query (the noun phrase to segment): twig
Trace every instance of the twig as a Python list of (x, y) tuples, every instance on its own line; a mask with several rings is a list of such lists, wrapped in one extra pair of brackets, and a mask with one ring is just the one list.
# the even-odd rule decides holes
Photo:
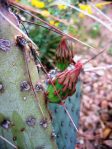
[[(91, 2), (90, 4), (96, 11), (97, 9), (97, 13), (98, 12), (103, 16), (111, 23), (112, 23), (112, 19), (110, 18), (99, 9), (93, 4)], [(108, 23), (108, 25), (109, 25), (109, 24)]]
[(16, 149), (17, 149), (17, 146), (16, 146), (9, 141), (7, 139), (0, 135), (0, 138), (7, 143)]
[(95, 16), (90, 14), (85, 11), (81, 10), (81, 9), (66, 2), (58, 0), (59, 1), (57, 1), (53, 3), (57, 5), (61, 4), (65, 5), (73, 9), (74, 9), (79, 12), (84, 13), (82, 14), (86, 15), (91, 18), (98, 22), (105, 27), (111, 32), (112, 32), (112, 28), (105, 23), (103, 23), (105, 22)]
[[(15, 5), (29, 11), (32, 13), (37, 14), (43, 15), (44, 16), (41, 10), (36, 9), (30, 6), (26, 6), (22, 4), (12, 1), (10, 4), (13, 5)], [(71, 25), (72, 25), (72, 28), (73, 26), (76, 30), (76, 26), (70, 23), (63, 19), (61, 19), (50, 14), (46, 17), (51, 18), (52, 18), (52, 19), (62, 23), (68, 26)]]
[(89, 59), (87, 61), (83, 62), (83, 65), (85, 65), (90, 62), (90, 61), (94, 59), (100, 55), (105, 51), (106, 51), (107, 48), (108, 50), (108, 46), (111, 41), (110, 39), (107, 44), (106, 42), (106, 46), (104, 46), (103, 50), (102, 50)]
[[(12, 22), (1, 12), (0, 11), (0, 15), (8, 22), (17, 30), (29, 41), (35, 46), (37, 47), (35, 43), (23, 32), (21, 31), (23, 30), (21, 30)], [(42, 109), (39, 103), (39, 107), (42, 113), (43, 116), (43, 114)]]
[(20, 29), (19, 28), (18, 26), (17, 26), (11, 21), (0, 11), (0, 15), (10, 24), (18, 31), (27, 39), (35, 46), (37, 47), (37, 46), (25, 33)]
[(60, 33), (51, 28), (49, 28), (45, 26), (31, 21), (27, 21), (21, 20), (22, 22), (26, 22), (27, 23), (36, 25), (44, 28), (54, 32), (60, 35), (63, 36), (62, 34), (59, 34)]
[(24, 29), (28, 37), (29, 37), (29, 34), (25, 26), (22, 22), (20, 22)]
[(39, 21), (45, 24), (50, 27), (56, 31), (61, 35), (65, 36), (70, 39), (74, 41), (76, 41), (83, 45), (88, 47), (92, 49), (94, 49), (96, 48), (92, 46), (74, 37), (66, 33), (65, 33), (59, 29), (55, 27), (52, 25), (51, 25), (42, 19), (33, 14), (29, 13), (31, 12), (26, 11), (22, 8), (19, 7), (15, 5), (11, 5), (14, 7), (19, 9), (23, 11), (29, 15), (33, 17)]
[[(38, 17), (34, 15), (29, 13), (30, 12), (25, 12), (28, 14), (34, 17), (38, 20), (49, 26), (54, 29), (60, 33), (61, 33), (66, 36), (72, 39), (73, 40), (79, 41), (81, 43), (88, 46), (89, 47), (93, 48), (94, 49), (96, 48), (89, 46), (81, 41), (65, 33), (64, 33), (60, 30), (51, 25), (45, 21)], [(77, 132), (78, 130), (74, 122), (73, 121), (73, 120), (68, 111), (65, 105), (63, 105), (64, 108), (66, 112), (72, 123), (76, 130)], [(12, 26), (18, 30), (20, 30), (21, 33), (21, 30), (11, 22), (8, 18), (3, 15), (4, 14), (0, 12), (1, 16), (5, 18), (3, 19), (5, 19), (12, 25), (14, 25)], [(57, 91), (55, 86), (52, 81), (51, 79), (51, 82), (53, 86), (56, 91), (58, 96), (59, 96), (59, 97), (61, 101), (61, 98)], [(45, 71), (47, 75), (48, 75), (44, 67), (39, 59), (38, 59), (42, 67)], [(100, 54), (102, 52), (101, 50)], [(99, 55), (99, 54), (100, 53), (96, 54)], [(22, 10), (24, 11), (23, 8)], [(26, 38), (26, 35), (25, 36)], [(31, 42), (31, 39), (30, 40)]]
[(94, 59), (101, 54), (107, 49), (105, 47), (104, 49), (97, 54), (96, 54), (91, 58), (82, 64), (84, 65), (88, 63), (92, 60)]
[[(0, 14), (6, 21), (7, 19), (7, 23), (8, 21), (15, 29), (16, 27), (16, 31), (17, 30), (24, 35), (25, 35), (26, 38), (29, 39), (31, 40), (28, 40), (32, 42), (32, 40), (25, 34), (14, 24), (13, 25), (13, 21), (12, 23), (8, 18), (4, 16), (2, 12), (0, 12)], [(66, 110), (68, 116), (69, 116), (70, 120), (73, 118), (69, 115), (71, 114), (68, 115), (69, 112), (68, 111), (64, 105), (64, 109)], [(38, 59), (43, 68), (47, 75), (48, 75), (47, 72), (39, 59)], [(74, 120), (71, 121), (73, 124), (73, 127), (75, 123), (73, 123), (72, 121)], [(77, 127), (75, 126), (76, 131), (79, 129), (76, 129)], [(42, 113), (43, 115), (43, 112)]]
[(79, 130), (78, 129), (71, 116), (67, 109), (68, 108), (64, 105), (66, 104), (63, 104), (64, 109), (66, 112), (68, 116), (74, 127), (77, 133), (79, 134)]
[(38, 105), (44, 119), (45, 117), (42, 107), (41, 107), (39, 98), (37, 96), (34, 86), (32, 82), (31, 75), (29, 69), (29, 67), (27, 57), (27, 52), (26, 54), (27, 48), (26, 50), (24, 46), (24, 55), (26, 67), (28, 75), (32, 88), (34, 95), (34, 96), (36, 100), (37, 102), (38, 100)]
[(105, 66), (96, 67), (84, 68), (84, 70), (85, 72), (92, 71), (105, 70), (112, 68), (112, 65), (107, 65)]
[[(62, 101), (61, 97), (58, 92), (55, 85), (54, 84), (47, 72), (40, 60), (38, 59), (39, 62), (44, 71), (49, 79), (56, 93), (60, 100), (61, 101)], [(63, 107), (67, 114), (70, 120), (74, 127), (77, 132), (78, 133), (79, 133), (78, 129), (75, 124), (71, 116), (64, 103), (60, 105)]]

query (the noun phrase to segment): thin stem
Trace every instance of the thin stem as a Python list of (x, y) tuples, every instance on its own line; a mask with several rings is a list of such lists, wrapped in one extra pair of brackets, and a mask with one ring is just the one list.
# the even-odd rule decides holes
[[(39, 58), (38, 60), (39, 62), (44, 71), (49, 79), (56, 93), (60, 100), (61, 101), (62, 101), (61, 97), (58, 92), (52, 80), (48, 74), (46, 70), (40, 60)], [(62, 108), (63, 106), (67, 114), (70, 119), (70, 120), (72, 123), (77, 132), (78, 132), (78, 130), (71, 116), (64, 103), (62, 104)]]
[(82, 64), (84, 65), (88, 63), (92, 60), (94, 59), (105, 51), (107, 51), (105, 50), (109, 48), (108, 47), (111, 42), (111, 40), (109, 40), (107, 44), (106, 42), (106, 46), (104, 46), (103, 50), (102, 50), (96, 54), (88, 60)]
[[(17, 29), (15, 30), (18, 30), (21, 34), (22, 32), (22, 36), (23, 35), (28, 39), (30, 39), (29, 42), (30, 40), (32, 44), (32, 40), (18, 28), (14, 23), (13, 25), (13, 21), (12, 23), (8, 18), (4, 16), (2, 12), (0, 12), (0, 15), (8, 22), (15, 28)], [(48, 74), (41, 62), (39, 58), (38, 60), (40, 63), (42, 67), (46, 73), (49, 78), (49, 75)], [(52, 80), (50, 81), (53, 83)], [(55, 88), (54, 84), (52, 84), (54, 86)], [(74, 124), (73, 125), (74, 127)]]
[[(60, 33), (63, 33), (61, 34), (65, 35), (70, 38), (78, 41), (81, 43), (83, 42), (79, 40), (74, 38), (74, 37), (71, 36), (65, 33), (64, 33), (58, 29), (53, 26), (50, 25), (50, 24), (43, 20), (34, 15), (29, 13), (30, 12), (25, 12), (28, 14), (34, 17), (38, 20), (49, 26), (54, 29)], [(72, 123), (76, 130), (77, 132), (78, 130), (74, 122), (73, 121), (73, 120), (68, 111), (65, 105), (64, 106), (64, 110), (65, 108), (66, 112), (70, 119)], [(21, 30), (17, 28), (19, 27), (16, 26), (6, 17), (0, 12), (1, 15), (12, 25), (13, 25), (13, 27), (17, 29), (17, 30)], [(54, 84), (51, 79), (52, 78), (49, 78), (50, 80), (52, 84), (52, 85), (56, 91), (59, 98), (61, 101), (61, 98), (57, 91), (57, 90)], [(49, 77), (48, 73), (47, 72), (39, 59), (38, 59), (42, 67), (46, 73), (48, 77)], [(82, 44), (87, 45), (85, 43)], [(88, 46), (92, 48), (94, 47)], [(101, 50), (100, 54), (102, 52)], [(96, 57), (95, 55), (94, 59)], [(98, 53), (97, 55), (99, 55)], [(26, 35), (25, 36), (26, 38)], [(31, 39), (30, 40), (31, 42)]]
[(92, 71), (104, 70), (111, 69), (112, 67), (112, 65), (106, 65), (104, 66), (96, 67), (84, 68), (84, 70), (85, 72)]
[[(37, 8), (36, 9), (30, 6), (26, 6), (16, 2), (14, 2), (15, 1), (11, 2), (11, 5), (15, 5), (31, 12), (31, 13), (34, 13), (34, 14), (39, 14), (44, 16), (41, 10), (38, 10)], [(64, 24), (67, 25), (67, 26), (72, 25), (76, 29), (76, 26), (68, 22), (66, 20), (63, 19), (61, 19), (50, 14), (47, 16), (48, 18), (52, 18), (53, 20), (55, 20)], [(46, 17), (46, 16), (45, 17)]]
[(29, 34), (25, 26), (22, 22), (20, 22), (24, 29), (28, 37), (29, 37)]
[(32, 88), (34, 95), (34, 96), (36, 100), (37, 102), (38, 100), (38, 105), (43, 117), (44, 118), (45, 118), (43, 110), (40, 104), (40, 102), (39, 98), (38, 98), (34, 87), (31, 79), (31, 74), (30, 74), (28, 62), (27, 57), (26, 49), (24, 49), (24, 54), (26, 66), (27, 71), (28, 75)]
[(82, 64), (84, 65), (88, 63), (92, 60), (94, 59), (101, 54), (107, 49), (105, 48), (97, 54), (95, 55), (91, 58)]
[[(56, 88), (56, 87), (51, 79), (48, 74), (46, 70), (41, 62), (39, 58), (38, 59), (38, 60), (41, 66), (49, 79), (56, 93), (60, 100), (61, 101), (62, 101), (61, 97), (58, 92)], [(60, 104), (63, 106), (69, 118), (77, 132), (80, 134), (71, 116), (64, 103)], [(94, 59), (98, 56), (105, 51), (105, 49), (101, 51), (96, 55), (84, 63), (83, 65), (87, 64), (90, 60)]]
[(35, 46), (37, 45), (24, 33), (21, 29), (18, 28), (20, 27), (17, 26), (10, 20), (0, 11), (0, 15), (11, 25), (18, 31), (27, 39)]
[(66, 112), (72, 123), (74, 127), (78, 134), (79, 132), (79, 131), (71, 116), (66, 107), (65, 104), (61, 105), (65, 108), (64, 109)]
[[(0, 11), (0, 15), (8, 22), (17, 30), (25, 37), (27, 38), (25, 39), (28, 39), (32, 44), (36, 46), (34, 42), (23, 32), (12, 22), (1, 12)], [(42, 109), (40, 105), (39, 104), (40, 110), (42, 112), (42, 116), (43, 114)]]
[(74, 41), (76, 41), (83, 45), (84, 45), (92, 49), (94, 49), (96, 48), (92, 46), (87, 44), (87, 43), (84, 42), (66, 33), (65, 33), (59, 29), (55, 27), (52, 25), (51, 25), (42, 19), (33, 14), (32, 14), (29, 12), (24, 10), (24, 9), (14, 5), (11, 6), (15, 6), (13, 7), (17, 8), (23, 11), (29, 15), (33, 17), (39, 21), (45, 24), (50, 27), (56, 31), (61, 35), (65, 36)]
[(91, 2), (90, 4), (96, 11), (97, 9), (97, 13), (98, 12), (104, 17), (111, 23), (112, 23), (112, 19), (110, 18), (99, 9), (93, 4)]
[(60, 1), (61, 0), (54, 2), (54, 4), (58, 4), (56, 5), (61, 4), (62, 4), (67, 6), (73, 9), (74, 9), (79, 12), (84, 13), (82, 14), (86, 15), (94, 20), (98, 22), (105, 27), (110, 31), (112, 32), (112, 28), (105, 23), (103, 22), (105, 21), (103, 21), (95, 16), (94, 16), (90, 14), (85, 11), (81, 10), (81, 9), (66, 2)]
[(17, 149), (17, 146), (16, 146), (9, 141), (7, 139), (0, 135), (0, 138), (4, 141), (10, 145), (14, 148)]
[(22, 20), (20, 21), (25, 22), (27, 23), (36, 25), (44, 28), (54, 32), (62, 36), (63, 36), (63, 35), (51, 28), (49, 28), (40, 24), (30, 21), (26, 21)]

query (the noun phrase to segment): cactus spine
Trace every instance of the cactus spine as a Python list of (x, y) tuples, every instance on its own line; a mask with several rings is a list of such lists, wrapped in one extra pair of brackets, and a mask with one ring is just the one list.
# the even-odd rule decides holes
[[(31, 79), (30, 80), (27, 72), (25, 58), (22, 50), (16, 45), (16, 41), (15, 37), (18, 35), (22, 36), (20, 32), (19, 32), (0, 15), (0, 136), (2, 136), (15, 146), (20, 149), (56, 149), (57, 147), (55, 141), (52, 137), (52, 127), (50, 118), (45, 105), (43, 92), (41, 91), (36, 92), (37, 99), (39, 100), (35, 100), (35, 96), (31, 85), (31, 81), (34, 89), (36, 85), (40, 80), (40, 73), (39, 75), (33, 59), (27, 51), (27, 54), (29, 71)], [(4, 6), (0, 4), (0, 12), (5, 16), (9, 18), (13, 23), (17, 25), (17, 21), (14, 15), (9, 12)], [(0, 149), (10, 149), (13, 147), (6, 141), (0, 138)], [(40, 106), (43, 109), (41, 111)]]

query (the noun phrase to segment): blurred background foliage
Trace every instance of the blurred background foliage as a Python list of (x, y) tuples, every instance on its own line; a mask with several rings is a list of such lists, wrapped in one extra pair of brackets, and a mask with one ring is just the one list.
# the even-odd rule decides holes
[[(110, 45), (106, 48), (107, 52), (104, 52), (104, 55), (99, 57), (92, 61), (95, 61), (89, 65), (90, 67), (95, 66), (95, 67), (109, 65), (107, 64), (112, 64), (111, 60), (112, 52), (112, 44), (110, 44), (110, 34), (109, 30), (96, 21), (86, 16), (82, 13), (68, 7), (62, 4), (54, 5), (54, 0), (20, 0), (19, 3), (24, 4), (29, 7), (33, 9), (33, 13), (47, 22), (51, 25), (72, 36), (77, 38), (86, 43), (93, 46), (93, 47), (90, 54), (90, 48), (84, 46), (77, 42), (74, 43), (74, 48), (78, 54), (84, 58), (88, 59), (92, 57), (94, 53), (98, 53), (100, 48), (104, 48), (109, 43)], [(98, 115), (100, 107), (99, 100), (105, 100), (109, 95), (108, 99), (111, 101), (111, 93), (110, 89), (112, 89), (111, 85), (111, 76), (111, 71), (107, 73), (107, 71), (103, 79), (102, 73), (104, 76), (104, 71), (101, 71), (96, 72), (92, 72), (83, 74), (81, 79), (83, 82), (83, 91), (82, 98), (84, 102), (82, 104), (82, 112), (80, 117), (81, 129), (84, 133), (90, 131), (94, 133), (93, 138), (96, 138), (96, 142), (91, 140), (91, 136), (87, 138), (87, 142), (83, 140), (80, 140), (85, 143), (81, 143), (83, 147), (90, 142), (94, 144), (96, 149), (97, 142), (99, 147), (102, 143), (102, 133), (105, 137), (105, 132), (109, 136), (110, 130), (112, 133), (112, 130), (105, 125), (106, 131), (104, 131), (105, 117), (104, 120), (104, 125), (99, 117), (99, 122), (96, 121), (97, 117), (95, 117), (94, 123), (91, 117), (93, 116)], [(55, 67), (55, 62), (56, 60), (55, 53), (58, 46), (62, 37), (62, 36), (55, 32), (51, 31), (51, 28), (40, 21), (38, 21), (30, 16), (26, 15), (23, 11), (20, 11), (19, 14), (23, 13), (22, 14), (24, 26), (22, 24), (21, 26), (24, 32), (27, 30), (29, 37), (37, 44), (39, 48), (41, 61), (48, 70)], [(65, 0), (69, 3), (83, 11), (88, 13), (90, 15), (98, 15), (88, 2), (85, 0)], [(91, 1), (92, 4), (96, 4), (94, 5), (105, 14), (110, 17), (112, 13), (111, 4), (108, 8), (108, 4), (112, 3), (111, 0), (110, 2), (97, 0), (95, 1)], [(102, 130), (101, 137), (98, 141), (97, 137), (97, 132), (99, 133), (99, 129), (101, 130), (98, 123), (101, 123)], [(103, 20), (106, 25), (108, 25), (110, 21), (104, 21), (104, 16), (100, 15), (96, 18)], [(24, 21), (29, 21), (37, 23), (38, 25), (35, 25)], [(99, 149), (106, 148), (102, 146), (97, 148)], [(88, 149), (93, 148), (89, 146)], [(93, 109), (90, 111), (87, 109)], [(88, 118), (90, 114), (90, 119)], [(94, 137), (95, 133), (96, 133), (96, 136)], [(43, 25), (43, 27), (39, 25)], [(108, 81), (110, 78), (110, 82)], [(100, 76), (102, 79), (101, 81)], [(90, 140), (88, 143), (89, 138)], [(90, 105), (89, 104), (90, 100)], [(92, 110), (92, 115), (91, 113)]]
[[(56, 5), (52, 4), (55, 2), (52, 0), (16, 0), (23, 4), (33, 7), (34, 11), (38, 11), (36, 13), (38, 12), (38, 17), (39, 17), (46, 21), (51, 25), (57, 28), (66, 33), (78, 38), (79, 39), (85, 42), (85, 41), (88, 42), (88, 40), (97, 38), (100, 34), (100, 24), (93, 21), (89, 24), (89, 27), (83, 23), (85, 18), (86, 18), (85, 15), (77, 11), (66, 6), (61, 4)], [(58, 46), (61, 39), (61, 36), (58, 34), (50, 30), (43, 27), (39, 26), (40, 25), (44, 25), (45, 27), (49, 27), (40, 22), (27, 16), (22, 12), (24, 17), (24, 20), (33, 21), (36, 23), (40, 24), (38, 25), (31, 24), (29, 23), (24, 23), (25, 28), (26, 28), (29, 35), (32, 39), (38, 46), (40, 51), (40, 57), (42, 61), (45, 65), (50, 68), (52, 67), (51, 62), (52, 64), (54, 60), (55, 62), (55, 53), (56, 49)], [(94, 13), (90, 5), (88, 5), (87, 0), (66, 0), (66, 2), (73, 4), (73, 5), (78, 7), (82, 10), (87, 12), (90, 14)], [(104, 3), (96, 3), (96, 6), (101, 9), (102, 9), (106, 2), (102, 2)], [(24, 28), (23, 26), (23, 30), (25, 31)]]

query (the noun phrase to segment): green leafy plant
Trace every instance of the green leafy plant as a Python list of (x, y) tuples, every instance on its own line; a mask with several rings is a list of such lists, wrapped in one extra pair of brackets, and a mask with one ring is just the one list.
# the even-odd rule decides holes
[(92, 38), (96, 38), (96, 37), (100, 36), (100, 24), (99, 23), (95, 23), (91, 25), (90, 34)]

